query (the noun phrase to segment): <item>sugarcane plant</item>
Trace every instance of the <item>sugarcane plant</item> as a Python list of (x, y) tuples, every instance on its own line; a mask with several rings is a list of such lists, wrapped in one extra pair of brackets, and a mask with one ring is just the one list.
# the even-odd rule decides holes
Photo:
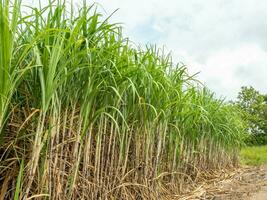
[(21, 1), (15, 1), (11, 4), (8, 0), (1, 0), (0, 11), (0, 125), (2, 144), (0, 148), (0, 185), (3, 197), (7, 199), (25, 199), (29, 198), (52, 199), (160, 199), (172, 194), (178, 194), (194, 180), (200, 170), (218, 169), (236, 165), (238, 152), (245, 137), (245, 126), (236, 108), (217, 98), (193, 76), (188, 74), (186, 66), (173, 63), (170, 55), (153, 45), (140, 48), (123, 35), (121, 25), (108, 23), (111, 16), (105, 18), (99, 13), (96, 6), (84, 4), (77, 8), (72, 4), (68, 4), (64, 1), (49, 1), (48, 5), (30, 8), (29, 14), (22, 13)]

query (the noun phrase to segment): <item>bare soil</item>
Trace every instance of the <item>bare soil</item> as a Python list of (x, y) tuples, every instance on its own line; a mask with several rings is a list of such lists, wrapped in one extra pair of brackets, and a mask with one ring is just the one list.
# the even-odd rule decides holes
[(266, 167), (262, 168), (257, 167), (259, 168), (248, 168), (233, 176), (233, 178), (226, 181), (222, 182), (221, 186), (222, 190), (221, 194), (215, 194), (213, 198), (210, 199), (219, 200), (266, 200), (267, 198), (266, 193), (267, 195), (267, 171)]
[(182, 196), (179, 196), (178, 200), (267, 200), (267, 166), (265, 167), (250, 167), (235, 169), (230, 170), (221, 172), (210, 176), (211, 178), (207, 177), (203, 177), (203, 181), (199, 181), (198, 186), (194, 190), (189, 193)]

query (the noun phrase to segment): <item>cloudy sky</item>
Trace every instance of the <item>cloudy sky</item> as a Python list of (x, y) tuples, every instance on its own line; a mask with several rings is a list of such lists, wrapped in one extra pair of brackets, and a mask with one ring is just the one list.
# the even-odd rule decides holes
[[(246, 85), (250, 85), (263, 92), (267, 93), (267, 11), (267, 1), (263, 0), (189, 0), (185, 1), (177, 0), (96, 0), (103, 8), (108, 15), (118, 8), (120, 9), (112, 16), (112, 22), (119, 22), (123, 23), (124, 31), (125, 35), (129, 36), (131, 40), (138, 44), (156, 44), (160, 47), (164, 46), (167, 50), (172, 52), (174, 61), (178, 62), (182, 62), (187, 65), (191, 73), (200, 72), (198, 78), (212, 90), (216, 92), (217, 96), (222, 96), (231, 99), (235, 98), (241, 86)], [(73, 2), (83, 2), (77, 0)]]

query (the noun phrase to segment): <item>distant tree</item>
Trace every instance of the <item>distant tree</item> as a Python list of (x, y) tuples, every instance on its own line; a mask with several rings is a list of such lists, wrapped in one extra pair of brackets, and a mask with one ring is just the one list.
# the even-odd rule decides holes
[(237, 101), (236, 103), (239, 108), (244, 111), (244, 119), (248, 122), (249, 126), (249, 131), (253, 134), (267, 134), (267, 95), (260, 94), (260, 92), (256, 90), (252, 87), (251, 86), (249, 87), (242, 87), (241, 90), (238, 95)]

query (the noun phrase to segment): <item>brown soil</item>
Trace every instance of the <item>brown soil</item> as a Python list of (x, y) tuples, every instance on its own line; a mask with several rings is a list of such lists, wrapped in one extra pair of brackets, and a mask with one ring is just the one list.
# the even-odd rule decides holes
[(253, 197), (249, 198), (252, 200), (266, 200), (267, 198), (267, 186), (263, 186), (265, 187), (262, 187), (260, 191), (257, 193), (251, 196)]
[(259, 197), (263, 195), (264, 191), (267, 192), (267, 172), (266, 168), (248, 168), (239, 174), (237, 174), (233, 177), (234, 178), (224, 182), (222, 185), (222, 194), (215, 194), (213, 198), (211, 199), (218, 200), (250, 200), (255, 199), (262, 200), (266, 200), (267, 198), (261, 198)]
[(241, 168), (233, 170), (223, 171), (214, 175), (213, 173), (211, 176), (213, 178), (205, 177), (204, 176), (203, 180), (198, 183), (199, 187), (189, 193), (182, 196), (179, 196), (178, 200), (267, 200), (267, 167), (257, 167), (253, 168), (249, 167), (247, 168)]

